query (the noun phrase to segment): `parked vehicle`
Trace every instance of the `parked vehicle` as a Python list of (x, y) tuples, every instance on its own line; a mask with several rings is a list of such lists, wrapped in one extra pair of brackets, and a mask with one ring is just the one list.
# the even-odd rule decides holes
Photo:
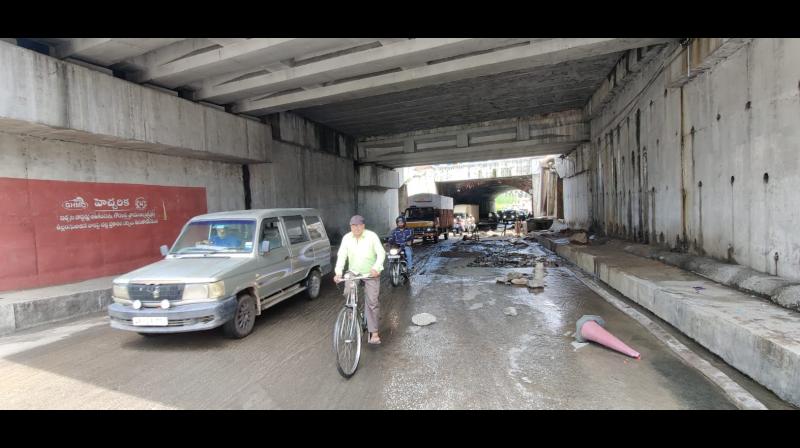
[(421, 238), (425, 241), (429, 240), (438, 243), (440, 235), (444, 235), (445, 239), (449, 238), (447, 233), (453, 230), (453, 199), (450, 197), (427, 193), (410, 196), (408, 200), (409, 207), (405, 210), (406, 226), (413, 230), (415, 238)]
[(515, 221), (517, 216), (517, 212), (515, 210), (511, 209), (505, 209), (500, 212), (501, 220), (506, 223)]
[(112, 328), (138, 332), (145, 335), (206, 330), (222, 326), (226, 335), (233, 338), (243, 338), (252, 332), (255, 318), (268, 308), (299, 293), (304, 293), (309, 300), (319, 296), (322, 276), (332, 271), (330, 243), (317, 209), (269, 209), (236, 211), (206, 214), (192, 218), (184, 227), (171, 249), (160, 247), (165, 259), (117, 277), (113, 282), (113, 302), (108, 309)]
[(480, 220), (477, 225), (478, 229), (492, 229), (490, 230), (496, 229), (498, 224), (499, 224), (500, 218), (497, 214), (493, 212), (489, 212), (486, 217)]

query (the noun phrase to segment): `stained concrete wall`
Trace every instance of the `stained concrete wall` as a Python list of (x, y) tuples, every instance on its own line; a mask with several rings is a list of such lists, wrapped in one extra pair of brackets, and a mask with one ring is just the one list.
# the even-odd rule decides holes
[(271, 134), (269, 125), (240, 117), (177, 97), (161, 91), (145, 87), (96, 71), (0, 41), (0, 128), (5, 131), (78, 142), (192, 157), (239, 162), (265, 162), (269, 160)]
[(588, 228), (591, 223), (591, 211), (592, 201), (590, 189), (590, 163), (591, 146), (587, 144), (580, 144), (572, 156), (556, 163), (557, 175), (565, 179), (563, 186), (563, 202), (565, 221), (572, 228)]
[(212, 212), (244, 208), (244, 194), (241, 165), (214, 161), (179, 157), (50, 139), (0, 132), (0, 177), (27, 179), (144, 184), (152, 185), (206, 187), (208, 211)]
[(321, 212), (323, 221), (330, 239), (336, 244), (349, 229), (348, 223), (356, 208), (356, 170), (353, 160), (332, 155), (282, 142), (276, 142), (273, 151), (273, 163), (250, 165), (250, 182), (253, 208), (306, 207), (318, 208)]
[(384, 189), (358, 188), (358, 213), (364, 216), (367, 228), (374, 231), (380, 236), (387, 236), (394, 227), (395, 218), (400, 214), (399, 208), (398, 189)]
[(583, 227), (594, 223), (611, 235), (689, 251), (748, 266), (759, 271), (800, 280), (800, 234), (795, 230), (800, 218), (797, 187), (800, 183), (800, 160), (796, 148), (800, 135), (797, 119), (800, 114), (800, 40), (763, 38), (754, 40), (716, 62), (714, 66), (682, 85), (670, 84), (669, 67), (682, 49), (667, 49), (646, 65), (600, 112), (592, 115), (590, 147), (574, 151), (559, 165), (565, 177), (565, 201), (572, 202), (565, 219)]
[[(398, 185), (397, 174), (379, 167), (359, 167), (353, 159), (355, 155), (355, 139), (293, 114), (286, 112), (270, 116), (268, 120), (272, 127), (273, 148), (272, 163), (250, 165), (250, 184), (253, 208), (290, 207), (312, 207), (320, 209), (329, 237), (337, 245), (342, 236), (349, 231), (349, 218), (358, 212), (366, 218), (368, 228), (382, 234), (386, 234), (398, 213), (398, 188), (385, 188)], [(359, 178), (359, 170), (363, 173), (364, 179)]]

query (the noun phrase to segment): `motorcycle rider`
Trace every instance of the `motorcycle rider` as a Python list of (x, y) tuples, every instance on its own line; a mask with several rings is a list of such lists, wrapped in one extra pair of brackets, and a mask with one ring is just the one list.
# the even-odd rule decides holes
[(411, 272), (412, 266), (412, 257), (413, 255), (411, 245), (413, 241), (413, 230), (406, 228), (404, 217), (400, 216), (396, 220), (397, 227), (392, 231), (388, 239), (388, 242), (403, 248), (405, 253), (408, 271)]

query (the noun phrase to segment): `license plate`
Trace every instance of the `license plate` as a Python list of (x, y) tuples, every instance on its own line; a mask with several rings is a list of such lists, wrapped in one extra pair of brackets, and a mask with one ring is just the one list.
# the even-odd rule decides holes
[(397, 259), (401, 257), (398, 255), (388, 255), (388, 258), (391, 259)]
[(133, 317), (133, 326), (168, 326), (168, 317), (151, 317)]

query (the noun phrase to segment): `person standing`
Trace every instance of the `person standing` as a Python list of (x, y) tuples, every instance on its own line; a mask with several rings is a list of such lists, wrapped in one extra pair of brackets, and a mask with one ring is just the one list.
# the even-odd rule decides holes
[[(369, 279), (364, 280), (366, 297), (366, 304), (365, 308), (367, 319), (367, 326), (370, 334), (368, 342), (372, 344), (381, 344), (378, 330), (379, 318), (379, 304), (380, 274), (383, 269), (384, 262), (386, 254), (379, 237), (373, 232), (365, 228), (365, 222), (363, 216), (355, 215), (350, 220), (350, 232), (343, 236), (338, 252), (335, 270), (334, 282), (339, 283), (344, 279), (342, 278), (345, 261), (348, 265), (348, 270), (362, 276), (369, 276)], [(345, 296), (349, 293), (346, 285)]]

